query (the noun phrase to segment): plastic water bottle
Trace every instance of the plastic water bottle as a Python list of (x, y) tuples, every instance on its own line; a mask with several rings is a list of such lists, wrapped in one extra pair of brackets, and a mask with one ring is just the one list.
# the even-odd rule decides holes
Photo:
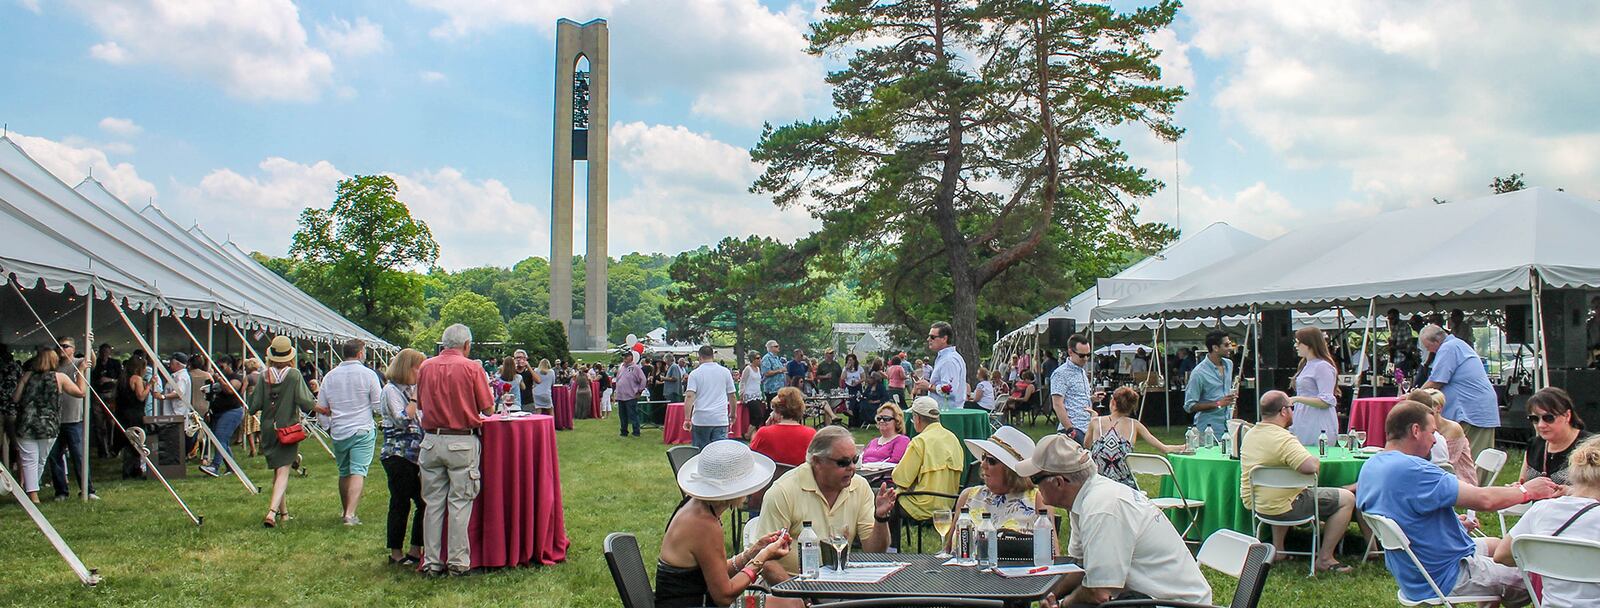
[(1045, 513), (1041, 512), (1032, 524), (1033, 542), (1033, 558), (1034, 566), (1049, 566), (1054, 564), (1054, 558), (1052, 544), (1055, 533), (1052, 520)]
[(1218, 441), (1213, 428), (1209, 426), (1205, 430), (1202, 437), (1202, 447), (1211, 447), (1216, 446)]
[(1325, 429), (1319, 432), (1318, 442), (1319, 452), (1319, 456), (1326, 456), (1327, 452), (1327, 434)]
[(1199, 434), (1194, 426), (1188, 428), (1185, 434), (1185, 442), (1186, 450), (1192, 453), (1199, 447)]
[(976, 561), (979, 568), (984, 569), (992, 568), (996, 565), (998, 546), (998, 532), (991, 518), (991, 513), (985, 512), (975, 530), (975, 545)]
[(962, 508), (956, 523), (956, 548), (955, 553), (958, 565), (974, 565), (973, 554), (973, 535), (975, 526), (968, 508)]
[(805, 578), (814, 578), (818, 576), (821, 559), (821, 554), (818, 534), (813, 529), (811, 520), (803, 521), (803, 528), (797, 539), (800, 545), (801, 575)]
[(1232, 434), (1224, 432), (1222, 435), (1220, 444), (1223, 455), (1231, 458), (1233, 453), (1232, 448)]

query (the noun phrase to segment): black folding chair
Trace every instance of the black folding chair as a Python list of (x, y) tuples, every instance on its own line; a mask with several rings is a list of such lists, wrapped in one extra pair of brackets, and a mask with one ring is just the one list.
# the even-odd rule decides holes
[(908, 528), (913, 530), (916, 537), (917, 553), (923, 553), (922, 544), (923, 530), (931, 528), (931, 518), (927, 520), (916, 519), (906, 512), (901, 504), (903, 498), (915, 496), (932, 496), (949, 500), (951, 505), (945, 508), (952, 508), (959, 496), (952, 494), (928, 491), (902, 491), (897, 494), (896, 499), (895, 515), (898, 531), (896, 545), (902, 548), (907, 546), (905, 535)]

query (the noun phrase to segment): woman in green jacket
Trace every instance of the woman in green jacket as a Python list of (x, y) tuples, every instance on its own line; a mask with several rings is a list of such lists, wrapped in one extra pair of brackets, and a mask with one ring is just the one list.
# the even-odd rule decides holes
[(298, 444), (283, 444), (278, 441), (277, 429), (301, 423), (301, 414), (311, 412), (315, 404), (315, 399), (295, 364), (296, 352), (290, 339), (285, 336), (278, 336), (273, 339), (266, 355), (268, 368), (262, 375), (260, 386), (250, 393), (248, 407), (251, 414), (261, 413), (260, 444), (269, 468), (273, 470), (273, 484), (268, 511), (262, 523), (264, 527), (275, 527), (280, 519), (286, 517), (285, 495), (290, 468), (298, 458)]

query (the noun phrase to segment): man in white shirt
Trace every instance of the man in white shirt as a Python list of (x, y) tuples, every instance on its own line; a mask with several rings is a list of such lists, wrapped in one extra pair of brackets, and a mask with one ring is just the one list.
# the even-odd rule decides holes
[(340, 476), (339, 484), (343, 513), (343, 523), (347, 526), (361, 525), (356, 512), (376, 442), (373, 413), (380, 411), (381, 389), (376, 375), (362, 364), (365, 352), (365, 342), (353, 338), (341, 346), (342, 363), (326, 374), (317, 398), (316, 412), (329, 417), (329, 434), (333, 440), (333, 449)]
[(693, 444), (696, 448), (702, 448), (715, 441), (727, 439), (728, 427), (732, 418), (732, 407), (737, 401), (738, 390), (731, 373), (713, 359), (714, 349), (709, 345), (703, 345), (698, 352), (700, 364), (688, 375), (685, 394), (685, 408), (690, 414), (683, 426), (690, 431)]
[[(193, 411), (190, 400), (192, 392), (192, 384), (190, 376), (186, 371), (188, 360), (186, 353), (176, 352), (169, 357), (168, 364), (171, 380), (162, 382), (158, 396), (161, 400), (156, 414), (166, 416), (187, 416)], [(181, 464), (196, 440), (184, 436), (184, 422), (159, 425), (156, 430), (161, 452), (159, 460), (161, 465)]]
[(926, 378), (916, 380), (916, 393), (933, 396), (938, 402), (941, 410), (962, 408), (965, 397), (968, 393), (966, 363), (953, 344), (953, 328), (949, 323), (941, 321), (931, 325), (927, 339), (928, 349), (936, 353), (935, 361), (931, 371)]
[(1100, 474), (1088, 451), (1066, 436), (1051, 433), (1040, 441), (1030, 457), (1013, 467), (1014, 472), (1033, 481), (1045, 503), (1070, 511), (1071, 539), (1067, 553), (1078, 560), (1086, 573), (1067, 576), (1056, 591), (1077, 587), (1070, 595), (1058, 601), (1054, 592), (1043, 601), (1047, 608), (1071, 605), (1098, 605), (1117, 598), (1139, 598), (1209, 604), (1213, 593), (1177, 531), (1143, 493)]

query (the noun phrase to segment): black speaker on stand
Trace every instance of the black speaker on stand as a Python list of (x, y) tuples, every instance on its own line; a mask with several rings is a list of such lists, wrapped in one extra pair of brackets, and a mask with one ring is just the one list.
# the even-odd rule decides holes
[(1077, 331), (1075, 318), (1050, 318), (1048, 323), (1045, 347), (1052, 350), (1058, 350), (1067, 348), (1067, 343), (1070, 337)]

